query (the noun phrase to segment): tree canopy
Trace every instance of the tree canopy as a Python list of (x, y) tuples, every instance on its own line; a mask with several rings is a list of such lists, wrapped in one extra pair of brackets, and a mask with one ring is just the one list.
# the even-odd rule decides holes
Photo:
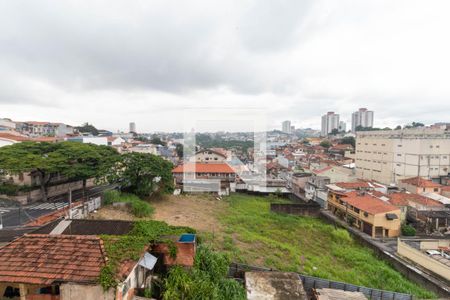
[(340, 140), (340, 144), (349, 144), (353, 146), (354, 148), (355, 146), (355, 138), (352, 136), (349, 136), (345, 137)]
[(331, 142), (328, 140), (324, 140), (320, 143), (320, 147), (321, 146), (327, 149), (331, 147)]
[(111, 183), (118, 183), (123, 190), (133, 193), (141, 197), (145, 197), (151, 195), (154, 191), (166, 192), (170, 192), (173, 190), (172, 163), (156, 155), (144, 153), (128, 153), (121, 156), (109, 174), (108, 179)]
[(81, 180), (85, 183), (87, 179), (102, 176), (102, 172), (106, 172), (106, 165), (111, 165), (110, 161), (112, 157), (118, 156), (118, 153), (112, 148), (90, 144), (85, 144), (73, 142), (47, 143), (27, 142), (23, 142), (0, 148), (0, 169), (7, 174), (20, 174), (26, 172), (34, 172), (39, 178), (39, 184), (44, 201), (47, 199), (47, 189), (53, 174), (64, 175), (67, 180)]
[(97, 136), (98, 134), (99, 133), (97, 128), (91, 124), (90, 124), (86, 122), (82, 126), (78, 126), (74, 128), (80, 132), (87, 133), (93, 134), (91, 135)]

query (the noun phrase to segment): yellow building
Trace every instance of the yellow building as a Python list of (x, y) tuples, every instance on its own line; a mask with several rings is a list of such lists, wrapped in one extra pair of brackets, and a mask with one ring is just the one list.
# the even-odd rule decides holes
[(374, 238), (391, 237), (396, 237), (400, 235), (401, 219), (400, 221), (401, 210), (394, 206), (367, 193), (354, 191), (345, 193), (334, 191), (329, 191), (328, 200), (328, 209), (334, 214), (348, 223), (352, 226), (364, 232)]

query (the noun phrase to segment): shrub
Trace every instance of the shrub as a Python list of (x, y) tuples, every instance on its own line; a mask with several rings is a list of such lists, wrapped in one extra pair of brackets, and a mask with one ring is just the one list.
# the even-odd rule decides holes
[(235, 300), (245, 299), (245, 291), (242, 285), (235, 280), (226, 278), (229, 265), (229, 259), (225, 254), (214, 252), (208, 247), (202, 245), (198, 247), (195, 259), (193, 270), (188, 271), (178, 266), (172, 268), (164, 282), (164, 295), (163, 299), (203, 299), (222, 300), (237, 299)]
[(33, 187), (25, 185), (21, 186), (22, 185), (17, 185), (9, 183), (0, 183), (0, 194), (4, 194), (10, 196), (14, 196), (18, 194), (20, 192), (27, 192), (32, 190), (34, 188)]
[(104, 201), (105, 205), (112, 204), (116, 202), (122, 202), (129, 203), (131, 207), (132, 214), (137, 217), (148, 217), (152, 215), (154, 211), (154, 209), (149, 203), (142, 200), (137, 196), (133, 194), (123, 193), (116, 190), (112, 190), (104, 192)]
[(402, 235), (407, 236), (415, 236), (416, 234), (416, 229), (412, 226), (407, 224), (403, 224), (401, 227), (401, 229)]

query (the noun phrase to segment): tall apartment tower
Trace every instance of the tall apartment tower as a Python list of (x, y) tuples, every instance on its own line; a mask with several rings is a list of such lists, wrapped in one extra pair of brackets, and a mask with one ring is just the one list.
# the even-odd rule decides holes
[(291, 121), (287, 120), (283, 122), (282, 123), (282, 130), (285, 134), (286, 133), (290, 134), (291, 132)]
[(450, 173), (450, 131), (439, 128), (415, 128), (399, 130), (381, 131), (365, 131), (357, 132), (356, 137), (356, 149), (355, 154), (356, 174), (358, 178), (373, 180), (386, 184), (395, 183), (402, 179), (419, 176), (430, 179), (438, 179), (442, 176), (448, 176)]
[(135, 122), (130, 122), (129, 127), (129, 131), (130, 133), (134, 133), (138, 132), (136, 130), (136, 126)]
[(375, 112), (367, 110), (367, 108), (360, 108), (359, 110), (353, 113), (352, 114), (352, 132), (355, 132), (357, 127), (359, 126), (366, 127), (373, 127), (374, 113)]
[(340, 123), (339, 118), (339, 114), (335, 114), (334, 112), (328, 112), (327, 114), (322, 116), (322, 120), (321, 133), (322, 136), (326, 136), (334, 130), (332, 129), (339, 129), (339, 125)]

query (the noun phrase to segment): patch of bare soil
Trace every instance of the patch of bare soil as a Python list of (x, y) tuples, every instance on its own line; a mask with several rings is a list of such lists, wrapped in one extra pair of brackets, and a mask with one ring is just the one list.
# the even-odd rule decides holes
[(160, 200), (150, 202), (155, 209), (153, 219), (164, 221), (171, 225), (182, 226), (189, 226), (199, 231), (208, 232), (214, 232), (221, 231), (221, 225), (218, 219), (218, 214), (225, 209), (227, 204), (222, 200), (217, 200), (214, 196), (206, 195), (177, 195), (179, 196), (170, 195), (163, 198)]
[(123, 208), (116, 207), (110, 206), (105, 206), (101, 208), (96, 212), (92, 212), (89, 216), (90, 219), (111, 220), (122, 220), (131, 221), (136, 219), (127, 209)]

